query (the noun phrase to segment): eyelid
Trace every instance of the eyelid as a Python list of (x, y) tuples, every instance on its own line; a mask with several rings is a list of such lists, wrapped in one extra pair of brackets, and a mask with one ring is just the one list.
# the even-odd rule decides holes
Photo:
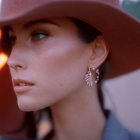
[(41, 34), (49, 35), (51, 33), (49, 31), (40, 29), (33, 29), (35, 30), (31, 31), (31, 35), (39, 33), (38, 34), (40, 33)]

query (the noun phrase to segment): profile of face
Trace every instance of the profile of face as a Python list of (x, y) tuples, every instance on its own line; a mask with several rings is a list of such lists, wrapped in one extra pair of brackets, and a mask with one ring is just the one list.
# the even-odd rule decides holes
[(33, 21), (16, 25), (11, 25), (11, 29), (9, 32), (10, 37), (13, 45), (11, 53), (9, 57), (8, 64), (10, 68), (13, 86), (17, 97), (18, 105), (21, 110), (30, 111), (38, 110), (52, 105), (57, 103), (63, 100), (72, 94), (74, 94), (84, 88), (87, 88), (84, 78), (88, 68), (94, 64), (97, 68), (104, 61), (106, 57), (108, 52), (106, 48), (105, 43), (102, 36), (98, 37), (91, 43), (85, 43), (78, 38), (77, 33), (77, 28), (75, 24), (71, 20), (67, 18), (53, 18), (49, 19), (39, 20)]

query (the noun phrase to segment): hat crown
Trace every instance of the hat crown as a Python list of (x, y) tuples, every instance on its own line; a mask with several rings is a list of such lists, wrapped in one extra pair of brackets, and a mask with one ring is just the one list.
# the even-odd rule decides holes
[(119, 4), (119, 0), (0, 0), (0, 18), (4, 19), (9, 17), (19, 15), (17, 14), (23, 13), (33, 8), (39, 6), (37, 5), (41, 5), (49, 3), (57, 2), (60, 3), (58, 2), (70, 1), (68, 2), (72, 1), (79, 2), (84, 1), (88, 2), (86, 1), (93, 2), (91, 1), (95, 2), (111, 5), (116, 7), (117, 6), (118, 8)]

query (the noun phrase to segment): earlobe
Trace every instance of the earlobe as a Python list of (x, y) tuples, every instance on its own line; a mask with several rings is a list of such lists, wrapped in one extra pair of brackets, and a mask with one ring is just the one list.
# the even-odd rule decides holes
[(95, 68), (98, 68), (106, 59), (108, 55), (109, 51), (109, 47), (102, 35), (98, 35), (100, 36), (97, 36), (95, 40), (91, 43), (91, 51), (92, 51), (89, 61), (89, 67), (92, 67), (94, 64)]

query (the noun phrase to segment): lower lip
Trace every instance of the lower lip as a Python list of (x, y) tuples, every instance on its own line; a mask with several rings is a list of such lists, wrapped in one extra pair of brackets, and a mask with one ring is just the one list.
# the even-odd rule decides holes
[(17, 93), (24, 93), (29, 91), (29, 89), (30, 91), (33, 86), (31, 85), (27, 85), (29, 86), (16, 86), (14, 87), (14, 91)]

